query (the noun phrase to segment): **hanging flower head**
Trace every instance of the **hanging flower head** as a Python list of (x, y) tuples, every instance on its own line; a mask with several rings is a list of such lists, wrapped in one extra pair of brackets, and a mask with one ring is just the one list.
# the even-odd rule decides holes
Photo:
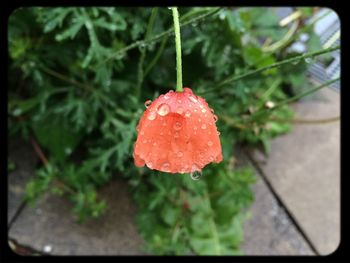
[(198, 96), (194, 95), (190, 88), (184, 88), (183, 92), (178, 92), (170, 91), (164, 95), (161, 95), (149, 105), (141, 118), (137, 128), (138, 134), (134, 149), (134, 157), (135, 165), (141, 167), (145, 165), (151, 169), (172, 173), (191, 173), (202, 170), (204, 166), (212, 162), (218, 163), (222, 161), (222, 153), (219, 135), (216, 126), (217, 117), (209, 107), (205, 100)]

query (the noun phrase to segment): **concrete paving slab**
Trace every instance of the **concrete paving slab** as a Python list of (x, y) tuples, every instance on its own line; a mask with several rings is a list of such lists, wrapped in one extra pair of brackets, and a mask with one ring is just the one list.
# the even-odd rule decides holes
[[(293, 223), (286, 212), (283, 207), (280, 206), (266, 184), (262, 179), (257, 170), (254, 170), (258, 179), (256, 184), (253, 187), (255, 200), (252, 206), (249, 210), (251, 214), (251, 218), (246, 221), (244, 227), (244, 241), (241, 248), (245, 255), (261, 255), (265, 256), (272, 255), (314, 255), (314, 253), (308, 244)], [(243, 161), (245, 165), (251, 165), (247, 159), (241, 156), (240, 159), (244, 158)]]
[(38, 251), (55, 255), (137, 255), (144, 254), (141, 250), (141, 246), (143, 242), (139, 235), (133, 222), (136, 209), (129, 197), (127, 183), (123, 180), (117, 179), (100, 189), (100, 197), (106, 199), (108, 206), (106, 213), (97, 219), (88, 221), (82, 224), (77, 224), (72, 214), (72, 204), (64, 198), (56, 196), (47, 195), (42, 198), (35, 209), (26, 206), (13, 224), (9, 232), (9, 237), (13, 239), (19, 244), (30, 247)]
[[(271, 152), (268, 158), (255, 149), (250, 155), (260, 167), (274, 189), (314, 246), (319, 254), (326, 255), (336, 250), (340, 241), (340, 121), (323, 124), (313, 124), (301, 125), (295, 124), (292, 132), (274, 139), (271, 144)], [(324, 89), (317, 93), (318, 100), (307, 100), (294, 104), (297, 118), (310, 119), (321, 119), (340, 116), (340, 95), (335, 90)]]
[(7, 220), (8, 224), (13, 220), (14, 216), (20, 207), (23, 201), (22, 199), (24, 192), (25, 186), (30, 177), (33, 176), (38, 159), (35, 153), (30, 144), (26, 143), (22, 140), (16, 139), (11, 139), (8, 143), (8, 156), (11, 161), (15, 163), (15, 170), (8, 174), (8, 216)]

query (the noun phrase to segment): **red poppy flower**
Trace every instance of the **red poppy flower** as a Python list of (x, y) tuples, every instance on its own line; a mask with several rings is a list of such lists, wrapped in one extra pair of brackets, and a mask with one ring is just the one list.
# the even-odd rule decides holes
[(146, 164), (148, 168), (171, 173), (192, 173), (197, 171), (201, 171), (203, 167), (212, 162), (220, 163), (223, 160), (220, 140), (216, 125), (217, 117), (209, 107), (204, 99), (193, 94), (192, 90), (185, 87), (183, 92), (178, 92), (170, 91), (164, 95), (161, 95), (150, 104), (141, 118), (137, 127), (138, 135), (134, 148), (134, 159), (135, 165), (141, 167)]

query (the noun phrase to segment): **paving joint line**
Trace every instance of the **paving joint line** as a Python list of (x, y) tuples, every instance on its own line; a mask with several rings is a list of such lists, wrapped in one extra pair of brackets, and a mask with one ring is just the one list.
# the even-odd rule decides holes
[(13, 224), (17, 219), (21, 213), (23, 209), (24, 209), (26, 205), (25, 201), (22, 201), (18, 209), (17, 209), (15, 213), (8, 224), (8, 231), (10, 230)]
[(301, 227), (296, 219), (292, 214), (285, 204), (281, 199), (277, 193), (264, 172), (259, 165), (257, 161), (253, 158), (249, 152), (245, 150), (244, 153), (248, 158), (249, 161), (257, 171), (260, 176), (276, 200), (278, 205), (283, 208), (283, 209), (286, 213), (288, 217), (306, 242), (309, 246), (312, 251), (316, 256), (320, 255), (320, 254), (307, 235)]

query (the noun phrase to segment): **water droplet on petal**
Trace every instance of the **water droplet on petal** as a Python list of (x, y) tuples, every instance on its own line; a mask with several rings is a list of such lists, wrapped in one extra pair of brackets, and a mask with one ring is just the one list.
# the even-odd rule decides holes
[(178, 153), (177, 151), (177, 156), (180, 157), (184, 156), (183, 155), (183, 154), (180, 150)]
[(218, 120), (218, 119), (217, 115), (214, 115), (214, 121), (217, 122)]
[(177, 131), (174, 135), (174, 138), (179, 138), (180, 136), (178, 132)]
[(202, 108), (204, 109), (200, 110), (204, 113), (206, 112), (206, 109)]
[(148, 168), (152, 169), (153, 167), (153, 163), (152, 162), (148, 162), (145, 164), (149, 167)]
[(181, 107), (179, 107), (176, 112), (179, 114), (182, 114), (184, 111), (185, 110)]
[(141, 142), (146, 143), (147, 143), (147, 140), (145, 139)]
[(221, 134), (218, 130), (217, 133), (217, 135), (220, 135)]
[(198, 121), (201, 122), (201, 119), (199, 117)]
[(156, 113), (152, 111), (152, 112), (149, 113), (147, 118), (150, 120), (154, 120), (156, 117)]
[(146, 100), (144, 104), (147, 109), (148, 107), (152, 102), (151, 100), (147, 100), (147, 102)]
[(142, 131), (141, 130), (140, 135), (144, 135), (144, 131)]
[(213, 142), (212, 141), (208, 141), (207, 145), (208, 143), (208, 146), (212, 146), (213, 144)]
[(177, 101), (180, 105), (182, 102), (182, 100), (177, 100)]
[(189, 118), (191, 115), (190, 111), (186, 111), (185, 116), (185, 117)]
[(193, 96), (189, 96), (189, 101), (190, 99), (193, 103), (197, 103), (199, 101)]
[(170, 164), (168, 163), (164, 163), (161, 168), (164, 172), (170, 172)]
[(196, 130), (198, 129), (197, 126), (194, 126), (193, 129)]
[(214, 109), (210, 108), (212, 109), (210, 109), (212, 113), (214, 113)]
[(202, 124), (201, 127), (202, 129), (206, 129), (207, 128), (206, 124)]
[(181, 124), (180, 122), (175, 122), (175, 124), (173, 126), (174, 130), (178, 131), (179, 130), (180, 130), (182, 125)]
[(169, 113), (170, 109), (169, 105), (168, 105), (164, 103), (163, 103), (159, 105), (157, 109), (157, 113), (161, 116), (165, 116)]

